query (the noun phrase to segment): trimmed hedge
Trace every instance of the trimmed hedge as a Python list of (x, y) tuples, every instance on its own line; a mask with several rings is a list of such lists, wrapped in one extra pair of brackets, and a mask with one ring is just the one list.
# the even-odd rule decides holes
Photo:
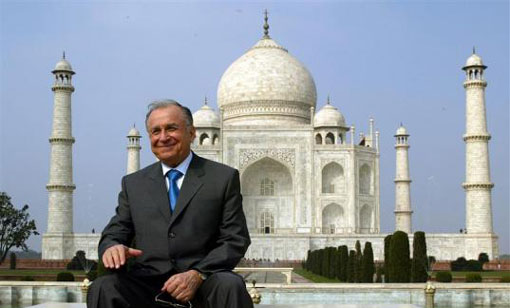
[(75, 281), (75, 279), (74, 275), (70, 272), (61, 272), (57, 274), (57, 276), (56, 280), (59, 281)]
[(481, 282), (482, 280), (482, 278), (480, 274), (476, 273), (468, 273), (465, 277), (465, 282), (471, 283), (474, 282)]
[(505, 283), (510, 283), (510, 275), (505, 275), (501, 277), (500, 282)]
[(447, 283), (452, 282), (452, 277), (451, 272), (447, 271), (441, 271), (436, 273), (436, 281), (440, 282), (444, 282)]

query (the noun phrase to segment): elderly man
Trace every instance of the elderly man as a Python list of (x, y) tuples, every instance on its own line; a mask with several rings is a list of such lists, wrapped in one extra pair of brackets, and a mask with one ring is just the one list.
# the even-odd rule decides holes
[[(122, 179), (122, 190), (119, 195), (116, 213), (104, 230), (99, 245), (99, 254), (105, 267), (112, 270), (113, 274), (101, 277), (93, 282), (87, 300), (88, 308), (133, 307), (137, 308), (154, 307), (177, 307), (236, 308), (253, 307), (242, 278), (231, 271), (245, 254), (250, 242), (243, 210), (238, 170), (203, 158), (191, 152), (190, 147), (196, 135), (190, 110), (173, 100), (152, 102), (146, 117), (146, 127), (150, 137), (151, 149), (159, 161)], [(123, 270), (128, 258), (137, 258), (129, 271)]]

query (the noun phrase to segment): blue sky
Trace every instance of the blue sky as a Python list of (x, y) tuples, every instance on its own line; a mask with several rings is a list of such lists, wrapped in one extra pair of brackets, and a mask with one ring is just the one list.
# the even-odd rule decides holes
[[(429, 232), (456, 232), (465, 225), (465, 195), (461, 185), (465, 178), (464, 163), (465, 99), (462, 68), (474, 45), (488, 67), (486, 77), (489, 83), (486, 94), (488, 129), (492, 136), (490, 143), (491, 177), (494, 183), (493, 196), (494, 230), (500, 237), (500, 253), (510, 253), (509, 234), (509, 5), (507, 1), (338, 1), (226, 2), (108, 1), (0, 1), (1, 74), (0, 79), (0, 190), (9, 193), (17, 207), (27, 203), (40, 231), (46, 231), (49, 148), (53, 101), (51, 71), (64, 50), (76, 73), (73, 81), (76, 89), (73, 95), (74, 181), (77, 187), (74, 198), (74, 232), (89, 232), (93, 228), (100, 231), (113, 213), (121, 178), (126, 168), (126, 135), (133, 123), (142, 128), (147, 104), (153, 99), (173, 97), (197, 111), (206, 95), (215, 108), (217, 84), (226, 68), (261, 38), (264, 8), (269, 10), (270, 35), (308, 68), (314, 77), (318, 93), (318, 108), (323, 106), (329, 93), (332, 102), (344, 115), (348, 124), (354, 124), (358, 131), (368, 131), (369, 118), (374, 116), (377, 129), (381, 132), (381, 225), (383, 233), (393, 231), (395, 151), (393, 134), (402, 121), (410, 133), (410, 170), (414, 229)], [(142, 166), (154, 162), (146, 135), (142, 139)], [(32, 237), (28, 243), (32, 248), (40, 250), (40, 237)]]

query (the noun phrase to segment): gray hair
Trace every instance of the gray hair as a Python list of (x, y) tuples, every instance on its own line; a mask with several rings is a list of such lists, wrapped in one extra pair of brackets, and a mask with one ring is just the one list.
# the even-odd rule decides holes
[(148, 119), (152, 112), (157, 109), (166, 108), (171, 106), (175, 106), (180, 108), (185, 118), (188, 127), (193, 126), (193, 118), (190, 109), (182, 105), (176, 101), (171, 99), (166, 99), (162, 100), (158, 100), (153, 102), (148, 105), (148, 111), (146, 115), (145, 122), (146, 129), (148, 130), (147, 123), (148, 125)]

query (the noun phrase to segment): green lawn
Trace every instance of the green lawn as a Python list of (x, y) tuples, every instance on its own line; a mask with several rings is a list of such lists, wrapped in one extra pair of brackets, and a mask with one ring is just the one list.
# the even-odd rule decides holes
[(316, 283), (338, 283), (341, 282), (337, 279), (331, 279), (318, 275), (315, 274), (304, 269), (294, 269), (293, 271), (299, 275), (300, 275), (309, 280)]

